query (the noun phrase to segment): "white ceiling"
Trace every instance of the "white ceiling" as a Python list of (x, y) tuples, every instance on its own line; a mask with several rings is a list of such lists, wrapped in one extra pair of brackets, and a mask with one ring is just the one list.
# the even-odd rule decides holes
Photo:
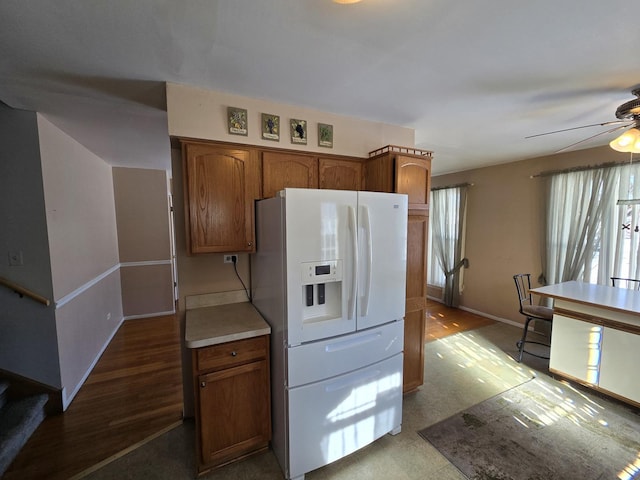
[[(520, 2), (509, 0), (366, 0), (354, 5), (338, 5), (329, 0), (1, 0), (0, 5), (0, 100), (12, 107), (42, 112), (55, 124), (112, 165), (170, 168), (163, 82), (169, 81), (413, 128), (417, 147), (435, 151), (433, 174), (438, 174), (548, 154), (607, 128), (594, 127), (529, 139), (523, 137), (548, 131), (614, 120), (617, 106), (634, 98), (630, 90), (640, 84), (640, 31), (637, 4), (628, 0), (543, 0)], [(609, 133), (579, 146), (585, 148), (605, 144), (617, 135)]]

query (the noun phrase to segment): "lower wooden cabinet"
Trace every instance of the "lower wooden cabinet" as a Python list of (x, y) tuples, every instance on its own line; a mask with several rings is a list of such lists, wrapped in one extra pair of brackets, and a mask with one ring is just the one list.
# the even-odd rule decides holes
[(204, 473), (212, 468), (226, 464), (267, 448), (271, 437), (269, 369), (269, 335), (255, 337), (201, 348), (193, 350), (193, 368), (196, 408), (196, 449), (198, 474)]
[(403, 378), (403, 392), (407, 393), (415, 390), (424, 383), (424, 340), (421, 341), (417, 339), (423, 339), (426, 325), (426, 311), (422, 309), (415, 311), (406, 313), (404, 319), (404, 332), (405, 342), (404, 347)]
[(424, 383), (424, 350), (426, 319), (426, 290), (427, 280), (426, 276), (427, 262), (428, 223), (429, 219), (424, 210), (416, 210), (410, 209), (408, 217), (407, 244), (406, 302), (405, 317), (404, 369), (403, 390), (406, 393), (416, 389)]

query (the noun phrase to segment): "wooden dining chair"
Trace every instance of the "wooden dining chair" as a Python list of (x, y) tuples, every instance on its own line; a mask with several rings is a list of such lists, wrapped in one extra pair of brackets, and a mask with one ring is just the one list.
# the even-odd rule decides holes
[(553, 309), (548, 307), (533, 304), (532, 299), (530, 278), (530, 274), (517, 274), (513, 276), (517, 290), (519, 303), (519, 311), (526, 318), (521, 339), (515, 344), (518, 348), (518, 358), (517, 360), (520, 364), (524, 353), (540, 358), (549, 359), (549, 357), (525, 350), (525, 344), (535, 344), (550, 347), (550, 344), (531, 340), (527, 340), (529, 324), (533, 321), (539, 320), (552, 323), (553, 317)]
[(614, 287), (624, 288), (629, 289), (636, 290), (640, 290), (640, 279), (625, 278), (619, 277), (611, 277), (612, 285)]

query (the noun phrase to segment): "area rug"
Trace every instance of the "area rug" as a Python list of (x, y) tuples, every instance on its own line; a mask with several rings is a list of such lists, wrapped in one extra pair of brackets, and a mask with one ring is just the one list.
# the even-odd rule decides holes
[(640, 479), (640, 412), (636, 409), (587, 393), (568, 384), (545, 377), (536, 377), (419, 432), (421, 436), (432, 444), (470, 480), (587, 480), (618, 479), (623, 480)]

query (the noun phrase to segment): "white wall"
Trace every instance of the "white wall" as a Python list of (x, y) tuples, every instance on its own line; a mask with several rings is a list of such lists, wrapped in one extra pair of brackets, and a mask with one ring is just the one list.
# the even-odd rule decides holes
[[(12, 109), (0, 103), (0, 196), (0, 276), (19, 284), (49, 299), (53, 298), (50, 264), (39, 148), (37, 119), (35, 113)], [(40, 382), (55, 388), (61, 388), (61, 382), (56, 338), (55, 309), (54, 305), (47, 307), (25, 297), (21, 298), (10, 290), (0, 286), (0, 368)], [(9, 266), (9, 251), (22, 252), (23, 265)]]
[(51, 259), (51, 275), (56, 306), (56, 317), (61, 379), (64, 390), (63, 401), (68, 405), (123, 319), (120, 286), (118, 248), (112, 170), (109, 165), (59, 129), (43, 116), (37, 114), (49, 246)]

